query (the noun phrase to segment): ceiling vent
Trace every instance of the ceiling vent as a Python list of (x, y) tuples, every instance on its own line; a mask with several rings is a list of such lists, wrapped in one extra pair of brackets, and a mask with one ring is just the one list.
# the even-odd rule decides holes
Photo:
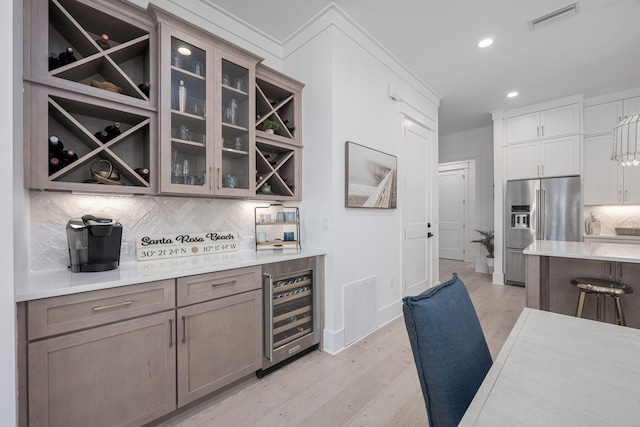
[(533, 19), (528, 22), (529, 26), (532, 31), (538, 28), (552, 23), (572, 16), (576, 14), (579, 10), (579, 1), (577, 1), (562, 7), (538, 17)]

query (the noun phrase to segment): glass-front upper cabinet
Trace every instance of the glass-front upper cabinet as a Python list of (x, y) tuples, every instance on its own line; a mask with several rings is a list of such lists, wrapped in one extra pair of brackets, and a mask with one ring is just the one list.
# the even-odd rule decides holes
[(161, 87), (161, 192), (170, 193), (210, 195), (214, 193), (214, 120), (211, 106), (214, 98), (214, 76), (213, 47), (197, 39), (170, 26), (162, 24), (160, 28), (161, 40), (161, 57), (160, 61)]
[(216, 129), (216, 194), (228, 196), (240, 196), (245, 197), (255, 195), (255, 158), (254, 154), (255, 146), (254, 124), (255, 108), (255, 63), (219, 50), (216, 64), (219, 68), (219, 72), (215, 78), (219, 96), (217, 96), (220, 119), (219, 125)]

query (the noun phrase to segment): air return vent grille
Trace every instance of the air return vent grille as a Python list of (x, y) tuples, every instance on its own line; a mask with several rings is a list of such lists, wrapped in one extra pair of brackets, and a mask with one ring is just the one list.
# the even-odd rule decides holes
[(528, 22), (531, 30), (533, 30), (545, 25), (570, 17), (576, 14), (579, 10), (579, 1), (577, 1), (557, 9), (541, 16), (533, 19)]

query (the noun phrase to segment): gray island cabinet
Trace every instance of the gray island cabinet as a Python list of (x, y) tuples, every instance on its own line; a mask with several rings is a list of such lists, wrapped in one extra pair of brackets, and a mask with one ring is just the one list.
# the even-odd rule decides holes
[[(608, 279), (625, 283), (634, 289), (633, 293), (621, 297), (621, 302), (628, 326), (640, 329), (640, 264), (640, 245), (590, 242), (571, 242), (537, 241), (524, 250), (526, 261), (526, 307), (534, 308), (573, 316), (576, 312), (579, 290), (569, 282), (575, 277), (584, 277)], [(583, 317), (596, 320), (596, 300), (594, 296), (587, 296)], [(607, 296), (603, 304), (605, 321), (615, 324), (615, 312), (613, 304)]]

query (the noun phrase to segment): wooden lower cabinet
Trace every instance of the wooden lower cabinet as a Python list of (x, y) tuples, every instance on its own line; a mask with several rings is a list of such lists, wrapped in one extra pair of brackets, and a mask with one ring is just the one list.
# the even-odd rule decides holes
[(177, 309), (178, 329), (178, 407), (182, 406), (260, 369), (262, 364), (262, 294), (259, 289)]
[(175, 311), (168, 311), (135, 319), (46, 339), (28, 344), (29, 378), (29, 426), (91, 427), (139, 426), (174, 410), (176, 406), (176, 386)]

